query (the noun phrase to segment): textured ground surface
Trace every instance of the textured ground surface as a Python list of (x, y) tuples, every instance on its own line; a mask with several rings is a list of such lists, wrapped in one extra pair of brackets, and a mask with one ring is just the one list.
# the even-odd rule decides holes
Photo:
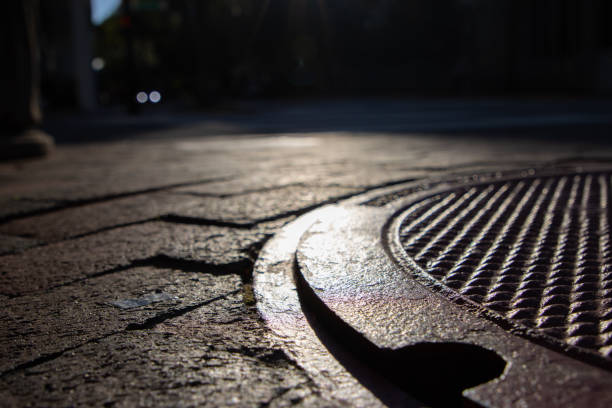
[[(334, 113), (326, 107), (310, 112), (310, 122), (285, 114), (284, 120), (297, 122), (295, 126), (270, 122), (274, 112), (250, 121), (257, 134), (239, 130), (242, 121), (223, 137), (207, 122), (149, 131), (137, 138), (97, 140), (87, 143), (62, 145), (48, 160), (0, 164), (0, 302), (0, 405), (48, 406), (90, 405), (103, 406), (288, 406), (296, 404), (313, 406), (350, 405), (350, 401), (331, 398), (274, 342), (256, 313), (251, 287), (253, 263), (262, 245), (279, 228), (296, 217), (319, 206), (381, 186), (447, 172), (459, 173), (528, 166), (579, 158), (612, 159), (612, 145), (606, 140), (607, 128), (582, 126), (594, 117), (578, 120), (575, 126), (559, 126), (559, 114), (541, 113), (539, 122), (526, 113), (514, 113), (523, 127), (501, 132), (514, 121), (496, 119), (494, 132), (485, 129), (492, 121), (451, 134), (448, 125), (435, 132), (435, 123), (466, 127), (474, 111), (462, 105), (449, 113), (447, 105), (427, 106), (431, 121), (424, 125), (416, 105), (373, 105), (371, 111), (398, 112), (367, 121), (368, 104), (337, 112), (346, 122), (329, 122)], [(322, 112), (328, 112), (319, 127), (315, 125)], [(431, 111), (444, 112), (431, 119)], [(86, 132), (87, 121), (79, 124)], [(283, 133), (266, 133), (267, 128)]]

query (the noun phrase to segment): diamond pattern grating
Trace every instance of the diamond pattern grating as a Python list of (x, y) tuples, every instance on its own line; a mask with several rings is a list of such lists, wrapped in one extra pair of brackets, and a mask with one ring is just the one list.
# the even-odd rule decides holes
[(607, 359), (612, 359), (612, 253), (610, 227), (611, 216), (608, 204), (612, 199), (611, 172), (596, 172), (564, 176), (532, 178), (464, 187), (431, 196), (411, 205), (404, 214), (400, 229), (400, 240), (406, 253), (433, 278), (472, 300), (516, 323), (535, 329), (568, 345), (597, 353)]

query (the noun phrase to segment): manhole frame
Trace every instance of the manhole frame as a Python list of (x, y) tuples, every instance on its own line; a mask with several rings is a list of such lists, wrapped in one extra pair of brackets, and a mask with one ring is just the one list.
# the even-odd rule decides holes
[[(597, 171), (592, 167), (586, 169), (570, 166), (534, 169), (519, 169), (501, 172), (490, 171), (471, 177), (458, 174), (409, 182), (377, 190), (316, 210), (301, 217), (289, 224), (262, 249), (263, 257), (257, 261), (255, 269), (255, 291), (260, 312), (272, 330), (285, 342), (290, 353), (297, 356), (296, 361), (309, 371), (325, 371), (324, 365), (313, 364), (309, 357), (295, 352), (297, 345), (287, 339), (289, 333), (305, 333), (304, 323), (299, 310), (302, 305), (296, 304), (294, 298), (284, 312), (282, 303), (274, 305), (277, 300), (266, 291), (281, 289), (289, 293), (297, 292), (294, 275), (301, 272), (296, 269), (296, 254), (311, 227), (339, 208), (368, 208), (367, 203), (379, 197), (422, 186), (424, 190), (411, 193), (372, 210), (387, 213), (386, 221), (376, 228), (371, 228), (372, 239), (385, 241), (386, 255), (401, 275), (413, 280), (428, 291), (431, 296), (441, 297), (450, 304), (496, 327), (512, 339), (514, 345), (530, 344), (544, 356), (544, 361), (563, 361), (582, 386), (589, 388), (591, 393), (579, 392), (581, 400), (593, 406), (604, 406), (612, 400), (610, 393), (601, 390), (609, 387), (610, 373), (571, 357), (559, 354), (547, 347), (540, 346), (531, 338), (519, 337), (496, 324), (482, 314), (483, 307), (469, 300), (465, 302), (454, 292), (425, 273), (421, 276), (413, 273), (421, 268), (404, 262), (406, 255), (400, 244), (392, 251), (393, 241), (398, 235), (392, 233), (407, 205), (441, 191), (474, 184), (485, 184), (528, 177), (533, 178), (563, 174)], [(534, 402), (566, 391), (567, 385), (558, 384), (544, 372), (546, 364), (538, 368), (531, 367), (545, 383), (546, 392), (538, 395), (524, 388), (513, 395), (496, 395), (496, 385), (502, 385), (518, 375), (514, 370), (525, 362), (505, 355), (509, 367), (506, 373), (493, 384), (487, 383), (470, 390), (469, 397), (487, 406), (511, 406), (506, 399), (513, 398), (515, 402), (522, 400), (529, 406)], [(278, 325), (282, 319), (284, 325), (293, 318), (300, 322), (288, 331)], [(437, 284), (450, 291), (452, 296), (442, 296), (437, 288), (431, 287)], [(289, 248), (282, 242), (288, 239), (283, 234), (291, 235)], [(283, 247), (284, 254), (278, 257), (273, 253)], [(514, 390), (514, 383), (502, 389)], [(607, 167), (598, 166), (597, 170), (611, 170)], [(319, 354), (325, 350), (325, 346), (319, 345)], [(287, 313), (293, 317), (287, 320)], [(394, 253), (399, 248), (398, 256)]]

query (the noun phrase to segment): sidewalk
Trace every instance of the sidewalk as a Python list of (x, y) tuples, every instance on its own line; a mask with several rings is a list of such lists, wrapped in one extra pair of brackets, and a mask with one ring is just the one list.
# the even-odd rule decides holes
[[(0, 317), (0, 393), (3, 406), (69, 406), (73, 405), (118, 406), (287, 406), (297, 404), (313, 406), (340, 405), (351, 401), (330, 400), (269, 334), (257, 314), (251, 289), (252, 267), (260, 248), (281, 226), (312, 209), (386, 185), (441, 174), (529, 167), (584, 158), (611, 161), (610, 127), (603, 113), (562, 124), (554, 112), (545, 120), (526, 122), (509, 132), (508, 121), (486, 126), (467, 127), (470, 115), (464, 114), (454, 122), (464, 131), (436, 130), (435, 123), (425, 130), (422, 118), (388, 117), (372, 124), (349, 108), (342, 123), (325, 106), (319, 110), (332, 118), (317, 125), (317, 109), (307, 110), (302, 125), (289, 126), (271, 122), (256, 128), (255, 123), (265, 123), (265, 114), (238, 123), (223, 137), (207, 122), (191, 121), (183, 126), (141, 130), (138, 137), (61, 144), (53, 156), (41, 161), (0, 164), (0, 299), (5, 308)], [(430, 121), (449, 123), (445, 112)], [(353, 129), (341, 124), (355, 120)], [(375, 109), (388, 111), (383, 104)]]

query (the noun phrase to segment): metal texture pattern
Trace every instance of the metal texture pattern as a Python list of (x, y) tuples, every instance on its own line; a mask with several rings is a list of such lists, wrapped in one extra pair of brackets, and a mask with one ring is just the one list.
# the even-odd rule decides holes
[(526, 178), (458, 187), (427, 197), (411, 204), (400, 216), (399, 238), (404, 250), (424, 272), (437, 281), (513, 323), (531, 329), (564, 346), (592, 353), (609, 362), (612, 357), (612, 253), (610, 229), (611, 172), (596, 172)]

